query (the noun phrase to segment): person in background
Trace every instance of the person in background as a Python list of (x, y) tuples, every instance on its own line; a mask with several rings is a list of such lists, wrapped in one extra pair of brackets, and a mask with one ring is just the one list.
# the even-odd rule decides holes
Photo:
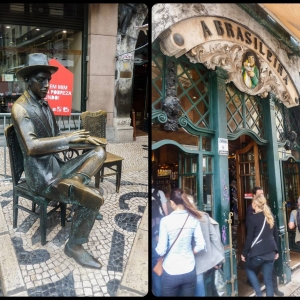
[[(206, 251), (205, 247), (205, 243), (199, 222), (202, 218), (202, 214), (191, 204), (183, 190), (177, 188), (171, 190), (170, 201), (173, 211), (171, 214), (161, 219), (158, 244), (156, 250), (159, 256), (163, 256), (167, 251), (171, 245), (175, 242), (171, 249), (163, 261), (163, 272), (161, 277), (162, 289), (162, 296), (175, 297), (179, 296), (184, 297), (191, 297), (195, 295), (196, 284), (197, 280), (195, 264), (195, 254), (201, 251)], [(195, 246), (192, 248), (192, 238), (194, 238)], [(182, 227), (184, 227), (179, 236), (178, 235)]]
[(171, 206), (170, 201), (171, 185), (168, 183), (164, 183), (161, 188), (161, 189), (164, 193), (167, 199), (167, 208), (169, 213), (171, 213), (173, 210)]
[[(272, 279), (273, 283), (274, 293), (276, 296), (284, 296), (284, 293), (279, 290), (278, 287), (278, 282), (276, 272), (274, 267), (273, 269)], [(255, 186), (252, 191), (254, 197), (257, 195), (264, 195), (264, 191), (262, 187), (260, 186)], [(246, 217), (246, 225), (248, 217), (255, 213), (253, 201), (252, 202), (247, 208)], [(251, 284), (248, 278), (247, 281), (247, 282), (250, 286)], [(258, 275), (260, 271), (260, 270), (255, 274)]]
[[(196, 266), (197, 282), (195, 294), (196, 298), (200, 296), (204, 297), (206, 296), (205, 289), (204, 276), (206, 272), (210, 272), (221, 267), (223, 263), (225, 258), (224, 249), (223, 245), (221, 241), (219, 224), (215, 220), (210, 217), (208, 213), (199, 211), (202, 215), (201, 221), (199, 221), (206, 246), (207, 251), (201, 251), (195, 254)], [(194, 205), (193, 196), (189, 195), (188, 197), (191, 203)]]
[(246, 272), (257, 297), (262, 296), (260, 285), (256, 272), (249, 268), (250, 264), (255, 265), (256, 269), (261, 268), (263, 273), (263, 277), (266, 288), (266, 296), (274, 296), (273, 279), (272, 280), (273, 275), (274, 261), (279, 258), (278, 247), (278, 235), (276, 223), (270, 209), (267, 204), (265, 196), (261, 194), (253, 197), (253, 205), (252, 206), (255, 211), (256, 212), (247, 217), (247, 232), (245, 244), (241, 256), (241, 260), (245, 262), (248, 261), (246, 264)]
[(168, 215), (167, 200), (166, 196), (165, 196), (164, 192), (154, 187), (154, 182), (153, 177), (151, 177), (152, 187), (152, 198), (154, 197), (157, 202), (162, 209), (163, 212), (159, 218), (154, 217), (154, 213), (152, 210), (152, 221), (151, 234), (152, 238), (151, 245), (151, 249), (152, 281), (152, 291), (154, 295), (158, 297), (161, 296), (161, 277), (156, 274), (153, 270), (154, 267), (159, 257), (155, 249), (157, 245), (158, 241), (159, 233), (159, 224), (162, 217)]
[[(297, 209), (292, 210), (290, 216), (289, 222), (288, 225), (289, 229), (293, 229), (296, 228), (295, 235), (295, 242), (298, 246), (300, 249), (300, 233), (298, 227), (298, 223), (300, 223), (300, 222), (298, 222), (300, 211), (300, 197), (299, 195), (297, 202)], [(298, 214), (298, 218), (297, 216)]]
[(20, 93), (21, 91), (19, 86), (18, 83), (14, 83), (14, 86), (13, 93)]

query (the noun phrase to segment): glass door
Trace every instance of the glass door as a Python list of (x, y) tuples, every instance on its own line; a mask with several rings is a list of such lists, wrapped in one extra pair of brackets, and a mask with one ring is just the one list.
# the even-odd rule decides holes
[(245, 223), (247, 207), (251, 204), (252, 200), (252, 189), (256, 186), (260, 186), (259, 156), (258, 148), (257, 144), (253, 140), (249, 144), (242, 149), (236, 151), (236, 163), (237, 185), (238, 207), (238, 239), (237, 243), (238, 251), (238, 261), (240, 261), (240, 255), (243, 249), (244, 244), (246, 237), (246, 227)]
[(192, 196), (193, 196), (193, 200), (196, 205), (197, 205), (197, 199), (198, 201), (197, 192), (197, 183), (198, 161), (198, 154), (192, 154), (183, 152), (179, 152), (179, 167), (178, 171), (179, 175), (179, 187), (183, 189), (186, 193)]
[(292, 158), (290, 158), (286, 161), (282, 161), (283, 185), (283, 193), (284, 191), (283, 200), (285, 203), (285, 225), (287, 230), (289, 249), (292, 251), (300, 252), (299, 247), (295, 243), (295, 229), (289, 229), (287, 225), (288, 224), (291, 212), (293, 209), (297, 208), (297, 200), (300, 194), (299, 173), (299, 163)]

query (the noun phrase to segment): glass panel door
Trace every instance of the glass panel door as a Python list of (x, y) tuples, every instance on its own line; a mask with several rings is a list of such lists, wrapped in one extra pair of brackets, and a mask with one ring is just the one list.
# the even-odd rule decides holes
[(193, 200), (196, 205), (197, 205), (197, 182), (198, 160), (198, 155), (196, 154), (191, 154), (183, 152), (179, 152), (179, 186), (188, 194), (192, 196), (193, 196)]
[(260, 184), (259, 158), (258, 147), (256, 143), (253, 141), (246, 146), (242, 149), (236, 151), (236, 164), (237, 180), (238, 202), (238, 239), (237, 243), (238, 251), (238, 262), (240, 259), (240, 255), (242, 251), (244, 244), (246, 236), (246, 228), (245, 224), (246, 214), (247, 207), (251, 204), (252, 198), (252, 190), (255, 186), (259, 186)]

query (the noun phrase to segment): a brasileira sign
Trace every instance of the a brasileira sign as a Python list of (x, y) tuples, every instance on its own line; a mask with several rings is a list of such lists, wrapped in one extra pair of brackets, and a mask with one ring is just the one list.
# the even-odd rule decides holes
[[(217, 66), (225, 69), (228, 73), (227, 83), (231, 81), (236, 85), (238, 89), (251, 95), (257, 95), (261, 97), (266, 97), (270, 91), (282, 102), (288, 107), (299, 105), (299, 93), (291, 76), (288, 71), (288, 63), (283, 61), (284, 57), (279, 58), (277, 54), (280, 49), (273, 49), (267, 44), (272, 44), (268, 38), (263, 36), (261, 37), (245, 26), (237, 23), (230, 20), (216, 17), (195, 17), (178, 22), (160, 34), (160, 46), (161, 50), (165, 55), (178, 57), (184, 54), (194, 63), (202, 63), (208, 68), (214, 70)], [(261, 35), (265, 35), (264, 31), (260, 30)]]

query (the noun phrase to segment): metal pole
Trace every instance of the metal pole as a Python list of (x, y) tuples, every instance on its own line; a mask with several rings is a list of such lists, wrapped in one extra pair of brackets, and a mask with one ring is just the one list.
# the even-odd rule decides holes
[(136, 141), (136, 123), (135, 112), (133, 108), (132, 110), (132, 115), (133, 129), (133, 141)]
[(233, 214), (232, 212), (229, 212), (228, 220), (224, 220), (228, 222), (229, 226), (229, 236), (230, 254), (230, 262), (231, 280), (230, 278), (232, 293), (231, 291), (231, 296), (235, 296), (234, 287), (234, 277), (233, 266), (232, 249), (232, 221), (231, 216), (232, 218)]

